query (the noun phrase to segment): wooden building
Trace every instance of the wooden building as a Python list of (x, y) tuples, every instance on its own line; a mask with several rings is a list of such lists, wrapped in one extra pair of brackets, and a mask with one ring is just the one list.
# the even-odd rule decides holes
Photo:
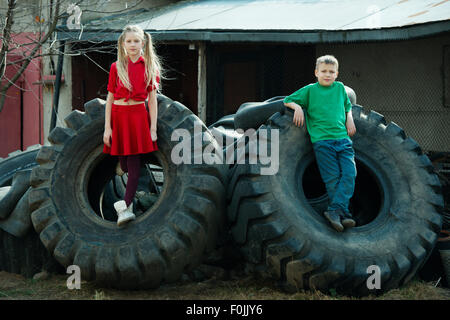
[(61, 25), (57, 39), (66, 42), (72, 52), (81, 52), (95, 45), (104, 49), (84, 55), (73, 56), (71, 60), (73, 108), (82, 109), (84, 102), (96, 97), (106, 98), (107, 74), (111, 63), (116, 59), (115, 43), (124, 25), (130, 23), (137, 24), (154, 36), (158, 54), (163, 58), (166, 74), (163, 84), (163, 93), (187, 106), (209, 125), (224, 115), (234, 113), (243, 102), (261, 101), (274, 96), (287, 95), (314, 80), (314, 66), (316, 57), (323, 54), (334, 54), (340, 62), (340, 73), (338, 79), (355, 90), (359, 104), (384, 114), (388, 121), (395, 121), (426, 150), (450, 152), (450, 1), (393, 0), (361, 1), (260, 0), (250, 1), (196, 0), (182, 1), (152, 9), (146, 9), (90, 20), (82, 30), (70, 30)]

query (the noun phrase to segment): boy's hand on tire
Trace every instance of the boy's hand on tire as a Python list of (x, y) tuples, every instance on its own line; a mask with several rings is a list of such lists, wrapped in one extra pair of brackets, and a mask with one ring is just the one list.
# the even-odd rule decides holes
[(348, 135), (351, 137), (356, 133), (356, 128), (354, 122), (352, 118), (348, 118), (346, 122), (346, 126)]
[(302, 109), (300, 106), (296, 106), (295, 109), (293, 120), (294, 124), (297, 126), (303, 126), (304, 122), (304, 114)]

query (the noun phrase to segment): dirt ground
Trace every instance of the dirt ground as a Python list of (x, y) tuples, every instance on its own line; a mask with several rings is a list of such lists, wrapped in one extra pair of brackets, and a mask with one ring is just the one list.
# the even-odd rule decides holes
[(389, 291), (381, 295), (372, 295), (361, 298), (337, 295), (332, 289), (328, 295), (318, 291), (303, 291), (291, 294), (283, 292), (269, 280), (256, 279), (252, 277), (244, 277), (227, 281), (211, 279), (201, 282), (196, 282), (189, 280), (180, 281), (176, 283), (163, 285), (156, 290), (124, 291), (100, 287), (92, 282), (81, 281), (81, 288), (69, 290), (67, 286), (67, 280), (70, 275), (53, 274), (44, 280), (27, 279), (20, 275), (0, 271), (0, 300), (450, 300), (450, 289), (442, 287), (441, 283), (433, 282), (424, 282), (416, 277), (403, 287)]

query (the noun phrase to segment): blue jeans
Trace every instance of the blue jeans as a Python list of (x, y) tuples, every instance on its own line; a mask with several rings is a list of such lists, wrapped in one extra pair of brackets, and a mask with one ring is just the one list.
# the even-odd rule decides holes
[(315, 154), (317, 163), (322, 179), (326, 186), (327, 192), (329, 199), (328, 211), (340, 209), (347, 213), (349, 212), (348, 208), (350, 199), (353, 195), (354, 191), (356, 174), (355, 155), (352, 141), (347, 138), (335, 140), (323, 140), (313, 143), (313, 147)]

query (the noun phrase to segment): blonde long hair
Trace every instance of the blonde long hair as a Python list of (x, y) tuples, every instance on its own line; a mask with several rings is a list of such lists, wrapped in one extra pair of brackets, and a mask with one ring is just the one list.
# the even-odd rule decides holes
[[(137, 25), (128, 25), (124, 27), (122, 34), (118, 37), (118, 60), (116, 64), (117, 66), (118, 76), (120, 80), (127, 89), (131, 91), (132, 89), (128, 74), (128, 58), (124, 44), (125, 38), (127, 33), (132, 32), (136, 33), (143, 43), (144, 47), (143, 57), (145, 62), (145, 78), (147, 86), (151, 83), (156, 86), (156, 77), (158, 76), (162, 77), (162, 70), (160, 60), (155, 52), (151, 35), (149, 33), (145, 32)], [(157, 89), (158, 93), (161, 87), (160, 85)]]

